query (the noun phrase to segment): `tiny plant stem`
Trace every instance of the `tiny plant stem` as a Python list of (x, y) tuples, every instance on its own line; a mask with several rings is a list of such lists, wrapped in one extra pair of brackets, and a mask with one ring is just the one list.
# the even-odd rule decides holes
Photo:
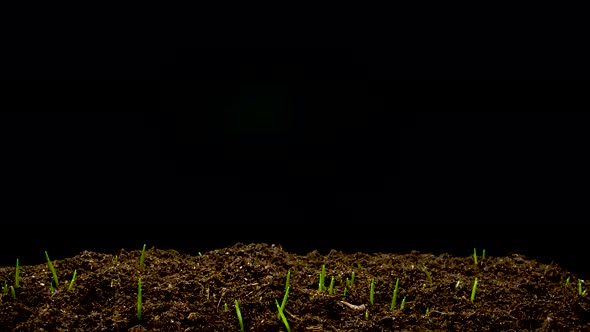
[[(354, 282), (355, 278), (355, 273), (353, 270), (350, 281), (350, 286), (352, 286)], [(360, 264), (359, 265), (360, 267)]]
[(578, 279), (578, 291), (579, 295), (583, 295), (584, 293), (583, 289), (582, 288), (582, 280), (580, 279)]
[(476, 290), (478, 282), (477, 277), (476, 277), (474, 281), (474, 283), (472, 288), (471, 299), (470, 297), (471, 302), (474, 302), (475, 297), (476, 293)]
[(54, 267), (47, 253), (47, 251), (45, 251), (45, 255), (48, 263), (48, 266), (50, 270), (52, 273), (55, 284), (55, 288), (59, 286), (59, 281)]
[(144, 269), (144, 261), (145, 255), (146, 243), (145, 245), (144, 243), (143, 248), (141, 252), (140, 259), (140, 268)]
[(15, 279), (15, 283), (14, 287), (17, 288), (19, 287), (20, 275), (20, 271), (19, 260), (17, 257), (16, 262)]
[(15, 288), (12, 286), (10, 286), (10, 288), (11, 294), (14, 299), (16, 299), (16, 295)]
[(365, 314), (365, 319), (367, 319), (368, 321), (369, 317), (369, 311), (370, 310), (366, 309)]
[(397, 299), (398, 291), (399, 282), (399, 278), (397, 278), (396, 281), (395, 287), (393, 293), (392, 301), (390, 310), (393, 311), (395, 307)]
[(474, 248), (473, 255), (474, 262), (477, 267), (478, 262), (477, 259), (476, 248)]
[(406, 300), (406, 296), (403, 297), (405, 298), (403, 298), (400, 306), (400, 310), (403, 310), (405, 306)]
[(486, 252), (484, 248), (482, 254), (481, 260), (482, 258), (482, 262), (484, 260), (486, 256)]
[(326, 274), (325, 265), (326, 264), (322, 265), (322, 269), (320, 274), (318, 291), (320, 292), (324, 290), (325, 290), (325, 278)]
[(141, 278), (139, 278), (138, 281), (138, 287), (137, 306), (137, 319), (140, 320), (142, 319), (142, 291)]
[(329, 295), (333, 295), (333, 293), (334, 283), (335, 279), (333, 275), (331, 278), (330, 284), (328, 289), (329, 291)]
[(240, 331), (244, 332), (244, 326), (241, 313), (239, 306), (238, 301), (236, 298), (234, 301), (236, 312), (238, 319), (238, 320), (240, 327)]
[(7, 293), (8, 291), (8, 287), (6, 279), (4, 285), (2, 288), (3, 293)]
[(68, 289), (68, 291), (72, 289), (71, 288), (73, 287), (73, 284), (75, 280), (77, 272), (77, 270), (75, 270), (73, 274), (73, 276), (70, 282)]
[(373, 305), (374, 303), (374, 286), (375, 288), (374, 282), (375, 282), (374, 278), (372, 278), (370, 288), (370, 304)]
[(227, 313), (228, 309), (228, 305), (226, 302), (224, 305), (224, 311), (226, 311)]
[(349, 289), (345, 286), (343, 293), (343, 297), (346, 297), (347, 295), (347, 289)]

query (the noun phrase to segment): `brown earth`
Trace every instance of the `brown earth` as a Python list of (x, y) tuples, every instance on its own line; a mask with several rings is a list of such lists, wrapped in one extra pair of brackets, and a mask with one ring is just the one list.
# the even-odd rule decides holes
[[(409, 254), (357, 253), (351, 254), (333, 250), (324, 256), (315, 251), (305, 255), (290, 254), (277, 246), (262, 244), (240, 244), (194, 256), (153, 248), (146, 250), (144, 269), (139, 266), (140, 250), (128, 251), (122, 250), (116, 255), (84, 251), (76, 257), (53, 261), (60, 284), (51, 294), (50, 284), (53, 279), (47, 264), (20, 267), (20, 287), (15, 289), (16, 300), (10, 289), (15, 280), (15, 266), (0, 268), (0, 283), (8, 285), (0, 295), (0, 331), (240, 331), (233, 300), (238, 300), (245, 331), (286, 331), (286, 327), (278, 318), (275, 300), (281, 303), (285, 291), (287, 271), (290, 270), (290, 287), (284, 313), (292, 331), (590, 331), (590, 296), (579, 294), (578, 278), (555, 264), (546, 265), (519, 255), (479, 258), (477, 266), (472, 256), (458, 257), (413, 252)], [(325, 263), (327, 287), (334, 276), (333, 296), (328, 290), (318, 291), (320, 271)], [(142, 318), (137, 317), (138, 278), (142, 281)], [(396, 278), (400, 278), (397, 304), (392, 312), (391, 305)], [(374, 303), (370, 305), (370, 284), (374, 277)], [(474, 302), (470, 300), (475, 277), (478, 281)], [(343, 292), (354, 271), (355, 278), (344, 297)], [(72, 287), (68, 290), (74, 269), (78, 272)], [(401, 310), (400, 305), (405, 296), (405, 307)]]

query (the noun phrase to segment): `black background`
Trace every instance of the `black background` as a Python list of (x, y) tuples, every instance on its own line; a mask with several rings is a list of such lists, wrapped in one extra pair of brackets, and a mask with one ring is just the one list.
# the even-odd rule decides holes
[(314, 250), (381, 251), (404, 253), (415, 250), (470, 256), (474, 247), (486, 250), (488, 255), (502, 255), (517, 252), (548, 263), (555, 260), (573, 271), (588, 274), (586, 242), (588, 167), (586, 155), (589, 141), (582, 86), (569, 82), (397, 81), (358, 67), (344, 75), (334, 68), (293, 61), (286, 62), (246, 62), (222, 65), (190, 80), (85, 82), (16, 82), (4, 88), (7, 110), (1, 117), (3, 179), (1, 264), (12, 265), (18, 256), (23, 264), (44, 263), (44, 249), (55, 259), (76, 255), (84, 249), (116, 253), (118, 249), (139, 249), (145, 244), (194, 254), (240, 242), (263, 242), (280, 244), (289, 251), (304, 253)]

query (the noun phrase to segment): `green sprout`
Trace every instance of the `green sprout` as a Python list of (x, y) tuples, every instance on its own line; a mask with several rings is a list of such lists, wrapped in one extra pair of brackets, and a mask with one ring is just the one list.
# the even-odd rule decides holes
[(285, 326), (285, 327), (287, 330), (287, 332), (290, 332), (291, 330), (285, 315), (284, 314), (283, 308), (279, 305), (277, 300), (275, 300), (275, 303), (277, 307), (278, 311), (278, 315), (281, 320)]
[(476, 266), (478, 265), (476, 250), (476, 248), (474, 248), (473, 255), (473, 259)]
[[(347, 295), (347, 289), (349, 289), (345, 286), (343, 293), (343, 297), (346, 297)], [(347, 280), (348, 282), (348, 279)]]
[(240, 331), (244, 332), (244, 326), (243, 322), (242, 317), (239, 306), (238, 301), (236, 298), (234, 302), (235, 303), (235, 307), (239, 323), (240, 327)]
[(325, 281), (326, 273), (325, 265), (326, 264), (322, 265), (322, 270), (320, 274), (319, 284), (318, 291), (320, 292), (326, 289), (325, 285)]
[[(352, 273), (350, 281), (350, 286), (352, 286), (354, 282), (355, 278), (355, 273), (353, 270)], [(359, 263), (359, 267), (360, 269), (360, 265)]]
[(582, 286), (583, 280), (579, 279), (578, 280), (578, 291), (579, 295), (585, 295), (587, 294), (587, 290), (583, 290)]
[(50, 281), (50, 292), (52, 295), (55, 291), (55, 288), (53, 284), (53, 280), (51, 283)]
[[(45, 255), (48, 263), (49, 268), (52, 273), (55, 284), (55, 288), (59, 286), (59, 281), (54, 267), (47, 253), (47, 251), (45, 251)], [(52, 292), (53, 294), (53, 291)]]
[[(286, 281), (285, 293), (281, 304), (279, 308), (278, 318), (281, 319), (283, 318), (281, 316), (285, 307), (289, 292), (290, 286), (289, 284), (290, 280), (290, 270), (288, 270)], [(286, 318), (283, 320), (286, 321)]]
[(8, 291), (8, 287), (6, 279), (3, 288), (2, 286), (2, 291), (3, 293), (7, 293)]
[(146, 243), (145, 245), (144, 243), (143, 248), (141, 252), (140, 259), (140, 268), (142, 268), (143, 269), (145, 265), (144, 264), (145, 253)]
[(10, 286), (10, 288), (11, 294), (14, 299), (16, 299), (16, 295), (15, 288), (12, 286)]
[(373, 305), (374, 303), (374, 286), (375, 288), (374, 282), (374, 278), (372, 278), (370, 288), (370, 304)]
[(473, 302), (475, 298), (477, 285), (478, 283), (478, 281), (477, 276), (474, 281), (474, 283), (472, 288), (471, 299), (470, 297), (471, 302)]
[(19, 260), (17, 257), (16, 262), (15, 279), (15, 283), (14, 287), (17, 288), (19, 287), (20, 275), (20, 271)]
[(137, 306), (137, 319), (140, 320), (142, 319), (142, 291), (141, 278), (139, 278), (138, 281), (138, 287)]
[(367, 319), (368, 321), (369, 317), (369, 311), (370, 310), (366, 309), (365, 314), (365, 319)]
[(399, 283), (399, 278), (397, 278), (396, 281), (395, 287), (393, 293), (392, 301), (390, 310), (393, 311), (395, 307), (397, 299)]
[(432, 285), (432, 277), (430, 273), (427, 269), (425, 265), (424, 265), (422, 269), (423, 271), (426, 275), (427, 279), (430, 285), (431, 283)]
[(76, 269), (73, 274), (73, 276), (70, 282), (68, 289), (68, 291), (71, 290), (71, 289), (73, 286), (74, 281), (76, 277), (77, 271)]
[(328, 289), (329, 291), (329, 295), (333, 295), (334, 282), (335, 282), (334, 276), (332, 276), (331, 279), (330, 284)]
[(481, 258), (483, 262), (484, 258), (485, 260), (486, 253), (485, 249), (483, 249), (482, 256)]
[(569, 276), (566, 280), (566, 284), (565, 282), (566, 286), (570, 284), (570, 278)]
[(287, 276), (285, 292), (282, 302), (279, 309), (278, 319), (281, 319), (281, 313), (284, 310), (288, 296), (290, 287), (289, 283), (290, 275), (290, 271), (289, 269)]
[(406, 296), (404, 296), (400, 305), (400, 310), (403, 310), (405, 306), (406, 300)]
[(224, 305), (224, 310), (226, 313), (229, 309), (228, 310), (228, 305), (226, 302)]

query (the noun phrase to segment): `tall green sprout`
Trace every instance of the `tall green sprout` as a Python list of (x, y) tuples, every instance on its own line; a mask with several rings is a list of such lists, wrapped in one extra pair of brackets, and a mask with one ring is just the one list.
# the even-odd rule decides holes
[(234, 302), (235, 306), (236, 312), (238, 319), (240, 327), (240, 331), (243, 332), (245, 331), (241, 313), (239, 306), (238, 301), (236, 298)]
[(478, 265), (476, 250), (476, 248), (474, 248), (473, 253), (473, 259), (476, 266)]
[(71, 288), (73, 287), (73, 284), (75, 280), (77, 272), (77, 270), (75, 270), (73, 274), (73, 276), (70, 282), (68, 289), (68, 291), (72, 289)]
[(19, 287), (20, 275), (20, 271), (19, 260), (17, 257), (16, 262), (15, 279), (15, 283), (14, 287), (17, 288)]
[(320, 274), (318, 291), (321, 292), (325, 290), (326, 289), (325, 285), (325, 281), (326, 273), (325, 265), (326, 264), (322, 265), (322, 269)]
[(477, 276), (474, 281), (474, 283), (472, 288), (471, 299), (470, 297), (471, 302), (474, 302), (475, 297), (476, 293), (476, 290), (478, 282)]
[[(290, 332), (291, 330), (285, 315), (284, 312), (284, 307), (283, 307), (279, 305), (277, 300), (275, 300), (275, 303), (277, 307), (278, 312), (278, 316), (285, 326), (285, 327), (287, 330), (287, 332)], [(288, 289), (287, 287), (287, 291), (288, 293)]]
[(140, 255), (140, 268), (144, 269), (144, 261), (145, 255), (146, 243), (145, 245), (144, 243), (143, 248)]
[(375, 282), (374, 278), (372, 278), (370, 288), (370, 304), (373, 305), (374, 303), (374, 294)]
[(59, 286), (59, 281), (54, 267), (47, 253), (47, 251), (45, 251), (45, 255), (48, 263), (48, 266), (50, 270), (52, 273), (55, 284), (55, 288)]
[(289, 283), (290, 281), (290, 270), (288, 270), (286, 281), (285, 292), (282, 302), (280, 306), (279, 315), (278, 313), (278, 318), (281, 319), (281, 312), (284, 310), (288, 296), (290, 287)]
[(328, 289), (329, 291), (329, 295), (333, 295), (334, 291), (333, 291), (335, 279), (333, 275), (331, 278), (330, 284)]
[(138, 281), (138, 287), (137, 306), (137, 319), (140, 320), (142, 319), (142, 289), (141, 278), (139, 278)]
[(395, 287), (393, 293), (392, 301), (391, 305), (390, 310), (393, 311), (395, 307), (397, 299), (398, 291), (399, 282), (399, 278), (397, 278), (396, 281)]

